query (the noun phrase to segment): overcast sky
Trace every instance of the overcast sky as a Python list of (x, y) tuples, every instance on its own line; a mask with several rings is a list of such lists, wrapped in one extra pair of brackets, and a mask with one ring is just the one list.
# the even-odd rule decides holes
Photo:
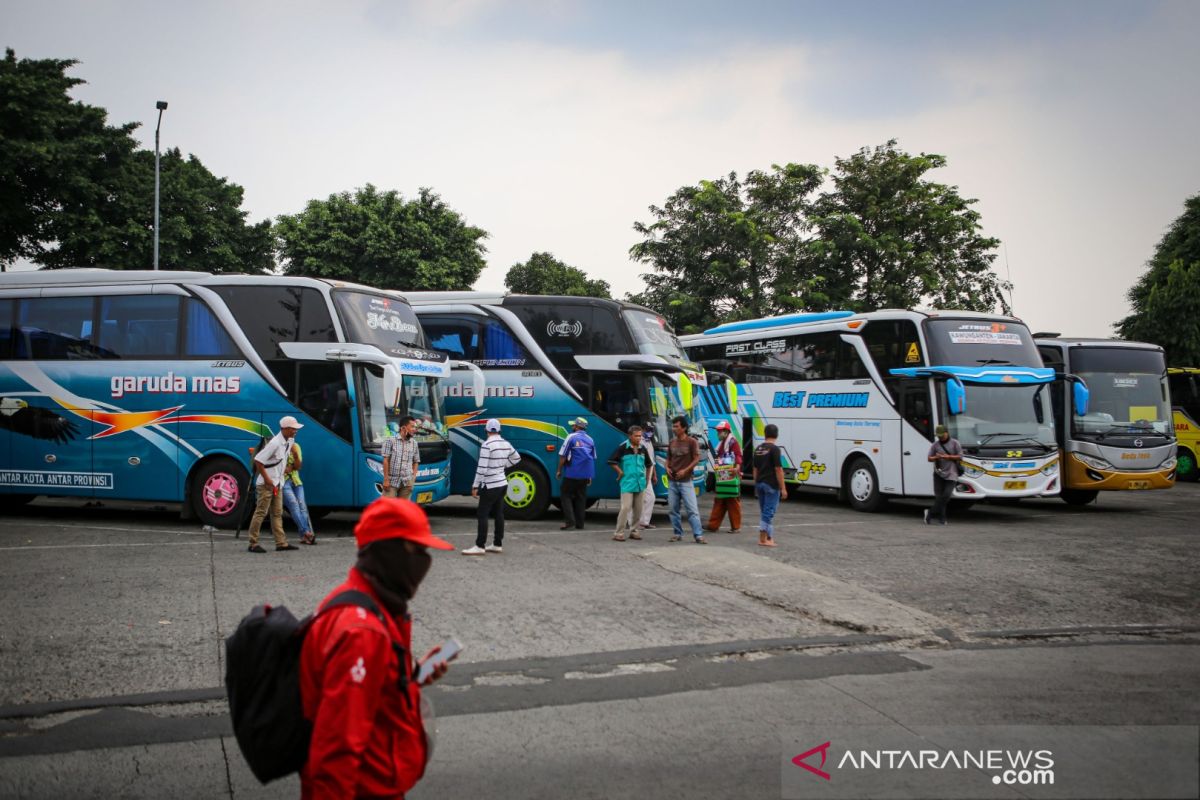
[(542, 250), (611, 283), (616, 294), (640, 290), (644, 267), (628, 260), (634, 224), (682, 185), (791, 161), (832, 167), (835, 158), (896, 138), (904, 151), (945, 154), (950, 164), (930, 176), (977, 200), (985, 232), (1003, 241), (995, 269), (1014, 283), (1015, 310), (1035, 329), (1104, 337), (1127, 311), (1125, 294), (1187, 197), (1200, 192), (1200, 2), (767, 2), (544, 0), (342, 0), (338, 2), (0, 2), (0, 38), (22, 58), (78, 58), (76, 99), (107, 108), (111, 125), (138, 120), (141, 141), (152, 149), (157, 99), (170, 101), (162, 126), (162, 145), (196, 154), (213, 172), (243, 186), (251, 221), (300, 211), (308, 200), (370, 183), (410, 196), (429, 185), (470, 223), (488, 230), (488, 265), (476, 288), (501, 289), (507, 268)]

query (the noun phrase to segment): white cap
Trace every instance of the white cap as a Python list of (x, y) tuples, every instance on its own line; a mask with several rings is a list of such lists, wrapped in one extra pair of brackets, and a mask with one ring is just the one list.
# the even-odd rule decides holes
[(285, 416), (280, 419), (279, 424), (280, 429), (288, 428), (299, 429), (303, 427), (294, 416)]
[(501, 430), (501, 422), (497, 419), (493, 418), (486, 421), (485, 428), (488, 433), (494, 432), (499, 433)]

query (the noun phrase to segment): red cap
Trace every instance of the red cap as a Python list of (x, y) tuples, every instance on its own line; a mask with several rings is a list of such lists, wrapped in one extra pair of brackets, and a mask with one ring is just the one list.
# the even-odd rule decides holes
[(362, 549), (373, 542), (396, 538), (406, 539), (415, 543), (436, 549), (453, 550), (454, 545), (433, 535), (425, 512), (415, 503), (406, 499), (381, 497), (370, 504), (363, 512), (354, 530), (358, 548)]
[(731, 426), (728, 421), (722, 420), (714, 427), (718, 430), (731, 430)]

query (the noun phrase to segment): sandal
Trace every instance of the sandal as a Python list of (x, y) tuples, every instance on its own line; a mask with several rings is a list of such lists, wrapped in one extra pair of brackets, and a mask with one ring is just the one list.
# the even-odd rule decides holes
[(612, 537), (614, 541), (625, 541), (625, 537), (623, 534), (617, 533)]
[(629, 538), (635, 540), (641, 540), (644, 538), (640, 534), (634, 531), (629, 534)]
[(305, 545), (317, 545), (316, 537), (315, 533), (309, 532), (304, 534), (300, 540), (300, 544)]

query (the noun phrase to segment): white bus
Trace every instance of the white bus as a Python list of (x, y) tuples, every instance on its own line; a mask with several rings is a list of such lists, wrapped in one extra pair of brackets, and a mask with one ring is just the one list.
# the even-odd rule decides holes
[[(836, 490), (858, 510), (875, 511), (887, 496), (933, 496), (932, 467), (927, 458), (937, 424), (945, 424), (965, 450), (955, 498), (969, 502), (991, 497), (1015, 498), (1058, 494), (1060, 461), (1049, 387), (1058, 379), (1073, 382), (1077, 407), (1087, 408), (1087, 389), (1080, 380), (1044, 367), (1030, 332), (1018, 318), (967, 312), (927, 312), (887, 310), (858, 314), (847, 311), (789, 315), (726, 324), (680, 339), (690, 359), (706, 368), (709, 386), (698, 391), (710, 432), (721, 419), (729, 421), (747, 454), (762, 439), (766, 423), (777, 424), (788, 484)], [(751, 477), (752, 457), (744, 458), (744, 478)], [(734, 383), (737, 392), (728, 391), (721, 381)]]

